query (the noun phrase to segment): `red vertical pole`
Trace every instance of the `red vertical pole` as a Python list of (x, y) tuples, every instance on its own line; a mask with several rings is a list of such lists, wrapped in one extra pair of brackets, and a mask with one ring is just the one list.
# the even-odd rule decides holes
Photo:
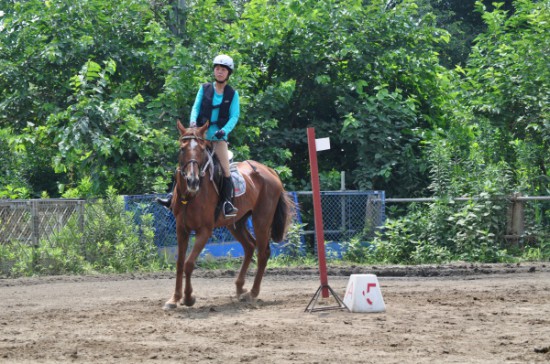
[(325, 247), (321, 201), (320, 194), (320, 186), (318, 173), (317, 154), (314, 128), (309, 127), (307, 130), (309, 157), (310, 161), (311, 177), (312, 190), (313, 194), (314, 216), (315, 228), (317, 244), (317, 250), (320, 275), (320, 280), (322, 288), (322, 298), (329, 298), (327, 270), (326, 268)]

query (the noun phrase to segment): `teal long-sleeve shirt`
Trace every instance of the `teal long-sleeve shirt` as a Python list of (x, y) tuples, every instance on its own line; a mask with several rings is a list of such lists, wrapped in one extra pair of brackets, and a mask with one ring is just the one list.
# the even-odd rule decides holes
[[(223, 140), (227, 140), (227, 137), (237, 124), (240, 114), (240, 104), (238, 92), (236, 90), (230, 106), (229, 113), (229, 119), (225, 126), (222, 128), (225, 133)], [(209, 128), (207, 129), (206, 139), (215, 141), (220, 140), (213, 135), (220, 129), (217, 123), (220, 108), (213, 109)], [(195, 123), (199, 114), (203, 96), (203, 87), (201, 86), (197, 93), (194, 104), (191, 110), (190, 121), (191, 124)], [(218, 94), (213, 83), (214, 90), (213, 101), (213, 105), (221, 104), (223, 97), (223, 93)]]

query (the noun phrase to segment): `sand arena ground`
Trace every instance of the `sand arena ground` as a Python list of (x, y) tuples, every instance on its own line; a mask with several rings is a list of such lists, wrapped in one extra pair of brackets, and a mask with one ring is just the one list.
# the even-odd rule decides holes
[[(234, 271), (197, 271), (194, 286), (197, 302), (193, 308), (181, 307), (168, 313), (161, 308), (174, 289), (174, 273), (128, 275), (68, 276), (10, 279), (0, 279), (0, 363), (329, 363), (550, 363), (550, 269), (545, 263), (515, 265), (469, 265), (402, 267), (363, 267), (329, 268), (329, 285), (342, 296), (351, 273), (377, 273), (387, 312), (363, 314), (335, 311), (303, 312), (319, 285), (316, 269), (274, 269), (267, 272), (257, 304), (240, 303), (234, 296)], [(333, 303), (322, 301), (318, 305)]]

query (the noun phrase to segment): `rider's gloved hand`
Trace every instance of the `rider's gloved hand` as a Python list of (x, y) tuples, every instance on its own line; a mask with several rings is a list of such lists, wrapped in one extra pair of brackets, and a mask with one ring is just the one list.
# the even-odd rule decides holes
[(214, 135), (216, 138), (221, 139), (225, 136), (225, 131), (222, 129), (221, 129), (217, 131)]
[(190, 123), (190, 127), (193, 128), (195, 128), (197, 125), (195, 121), (191, 121)]

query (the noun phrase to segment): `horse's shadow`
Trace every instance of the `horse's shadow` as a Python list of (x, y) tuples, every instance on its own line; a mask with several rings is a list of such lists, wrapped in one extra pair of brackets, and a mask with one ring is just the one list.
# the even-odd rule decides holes
[(176, 309), (172, 311), (166, 311), (182, 319), (206, 319), (212, 316), (216, 315), (237, 316), (252, 310), (257, 310), (266, 307), (282, 305), (284, 301), (278, 300), (265, 301), (260, 299), (253, 303), (244, 301), (240, 301), (236, 296), (228, 297), (229, 301), (218, 304), (205, 303), (201, 304), (199, 299), (193, 307), (180, 306)]

